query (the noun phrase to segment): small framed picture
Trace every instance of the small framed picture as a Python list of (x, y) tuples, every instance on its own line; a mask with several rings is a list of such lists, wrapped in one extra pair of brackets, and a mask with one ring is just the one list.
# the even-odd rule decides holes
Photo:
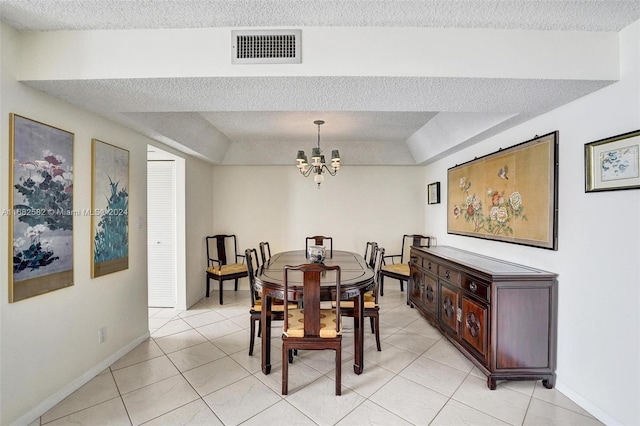
[(640, 129), (608, 138), (585, 144), (585, 192), (605, 191), (640, 188)]
[(428, 185), (428, 204), (436, 204), (440, 203), (440, 182), (435, 182)]

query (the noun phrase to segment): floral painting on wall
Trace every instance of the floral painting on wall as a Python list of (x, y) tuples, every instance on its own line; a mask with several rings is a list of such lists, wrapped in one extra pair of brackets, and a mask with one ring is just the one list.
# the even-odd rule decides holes
[(585, 192), (609, 191), (640, 188), (640, 129), (630, 132), (603, 139), (585, 144), (585, 181), (586, 185)]
[(91, 270), (92, 278), (123, 270), (128, 269), (128, 243), (129, 159), (129, 151), (93, 138), (92, 143), (93, 171), (92, 176), (92, 266)]
[(55, 290), (73, 285), (73, 150), (74, 134), (15, 114), (10, 114), (10, 200), (11, 209), (9, 224), (13, 241), (12, 260), (12, 270), (9, 275), (9, 301), (14, 302)]
[(447, 217), (448, 233), (482, 238), (557, 250), (557, 170), (558, 132), (551, 133), (448, 169), (448, 212)]

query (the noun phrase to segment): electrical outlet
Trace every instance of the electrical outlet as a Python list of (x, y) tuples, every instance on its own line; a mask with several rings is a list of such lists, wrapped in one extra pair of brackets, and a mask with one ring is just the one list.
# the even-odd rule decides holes
[(105, 343), (106, 339), (106, 327), (103, 327), (98, 330), (98, 343), (101, 344)]

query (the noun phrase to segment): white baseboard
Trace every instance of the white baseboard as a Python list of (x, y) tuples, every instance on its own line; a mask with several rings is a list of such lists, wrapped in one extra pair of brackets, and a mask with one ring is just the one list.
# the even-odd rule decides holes
[(578, 405), (604, 424), (610, 426), (622, 426), (622, 424), (616, 419), (588, 400), (557, 379), (555, 388)]
[(68, 385), (46, 399), (37, 406), (32, 409), (16, 420), (12, 425), (17, 426), (27, 426), (88, 382), (119, 359), (151, 336), (148, 331), (140, 336), (112, 355), (95, 366)]

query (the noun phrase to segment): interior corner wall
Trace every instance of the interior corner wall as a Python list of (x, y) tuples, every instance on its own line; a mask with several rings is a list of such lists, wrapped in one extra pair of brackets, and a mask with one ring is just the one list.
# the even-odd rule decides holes
[(303, 178), (294, 166), (214, 166), (213, 202), (214, 218), (212, 231), (219, 233), (236, 233), (240, 250), (256, 247), (262, 241), (269, 241), (272, 253), (288, 250), (304, 250), (306, 236), (321, 235), (333, 236), (333, 250), (345, 250), (363, 253), (367, 241), (376, 241), (391, 254), (399, 252), (403, 234), (421, 232), (424, 228), (424, 209), (426, 189), (423, 167), (363, 166), (350, 166), (345, 158), (345, 164), (335, 177), (327, 176), (319, 190), (311, 177)]
[[(74, 210), (91, 209), (91, 139), (96, 138), (130, 151), (129, 248), (129, 269), (91, 279), (90, 215), (76, 215), (73, 220), (73, 286), (12, 303), (8, 303), (8, 282), (10, 237), (8, 214), (0, 215), (1, 244), (0, 250), (0, 344), (2, 348), (0, 362), (0, 424), (27, 424), (110, 364), (120, 356), (148, 337), (146, 236), (146, 154), (148, 139), (111, 122), (17, 82), (14, 66), (16, 54), (20, 47), (20, 33), (0, 23), (0, 120), (0, 158), (0, 209), (8, 211), (9, 171), (9, 113), (15, 113), (74, 133), (73, 163), (74, 185)], [(98, 329), (106, 326), (106, 343), (98, 344)]]
[[(426, 230), (437, 236), (439, 245), (449, 245), (559, 273), (557, 388), (606, 424), (640, 425), (640, 312), (637, 308), (640, 296), (640, 190), (634, 190), (585, 193), (584, 144), (612, 136), (640, 129), (640, 20), (620, 32), (621, 75), (618, 82), (437, 162), (426, 166), (426, 181), (441, 181), (443, 204), (427, 206), (425, 213)], [(554, 251), (447, 234), (447, 169), (456, 165), (550, 132), (559, 130), (559, 189), (558, 250)]]

